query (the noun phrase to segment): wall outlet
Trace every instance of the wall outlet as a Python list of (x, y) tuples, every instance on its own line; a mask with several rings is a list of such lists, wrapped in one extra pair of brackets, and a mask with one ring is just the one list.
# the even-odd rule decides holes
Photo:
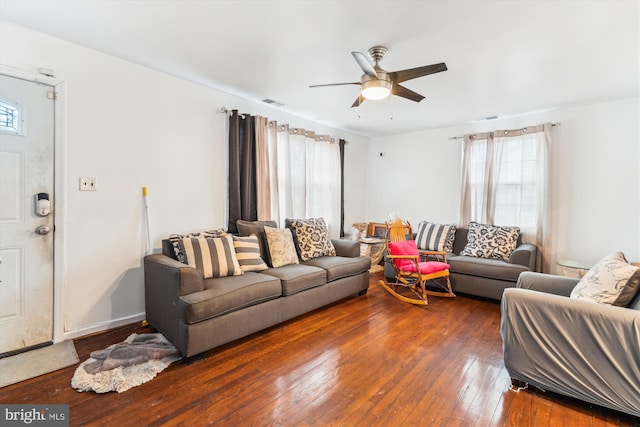
[(79, 190), (82, 191), (96, 191), (96, 178), (94, 177), (80, 177), (79, 180)]

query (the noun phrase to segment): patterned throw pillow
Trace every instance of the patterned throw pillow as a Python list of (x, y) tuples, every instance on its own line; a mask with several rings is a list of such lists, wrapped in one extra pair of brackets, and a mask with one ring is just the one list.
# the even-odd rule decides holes
[(460, 254), (463, 255), (481, 258), (502, 260), (507, 261), (516, 247), (520, 231), (518, 227), (495, 226), (470, 222), (468, 228), (467, 244)]
[(294, 241), (302, 261), (304, 261), (322, 256), (336, 256), (336, 251), (328, 235), (328, 230), (325, 222), (323, 218), (314, 218), (310, 219), (287, 219), (286, 224), (287, 228), (291, 228), (293, 232)]
[(457, 226), (449, 224), (445, 225), (439, 224), (435, 224), (423, 221), (418, 224), (418, 230), (416, 236), (416, 242), (419, 249), (425, 250), (447, 252), (452, 252)]
[(264, 231), (266, 235), (271, 261), (274, 268), (292, 264), (298, 264), (299, 262), (292, 236), (291, 230), (287, 228), (283, 229), (272, 228), (268, 226), (264, 226)]
[(261, 257), (259, 243), (257, 235), (253, 234), (247, 237), (243, 237), (233, 236), (233, 243), (238, 261), (243, 272), (256, 271), (261, 271), (269, 268)]
[(179, 241), (185, 238), (218, 238), (226, 235), (228, 233), (223, 229), (218, 229), (216, 230), (206, 230), (208, 231), (190, 233), (182, 235), (178, 234), (173, 234), (168, 237), (173, 246), (175, 255), (177, 260), (187, 265), (187, 260), (185, 255), (180, 248)]
[(233, 245), (231, 235), (227, 235), (219, 238), (205, 238), (201, 237), (193, 238), (183, 238), (178, 243), (182, 252), (185, 254), (188, 265), (195, 268), (203, 273), (205, 279), (208, 278), (240, 275), (244, 274), (238, 262)]
[(570, 295), (571, 298), (603, 304), (610, 304), (625, 307), (632, 301), (637, 293), (640, 289), (640, 268), (629, 264), (625, 258), (622, 252), (616, 252), (607, 256), (594, 265), (584, 276), (573, 289)]

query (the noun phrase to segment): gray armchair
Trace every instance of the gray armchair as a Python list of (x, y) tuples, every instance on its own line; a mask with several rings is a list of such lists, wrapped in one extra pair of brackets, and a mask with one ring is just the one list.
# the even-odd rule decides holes
[(505, 366), (514, 383), (519, 382), (640, 417), (640, 296), (627, 308), (581, 301), (568, 298), (578, 279), (528, 272), (521, 274), (515, 288), (505, 288), (501, 304), (502, 315), (501, 328)]

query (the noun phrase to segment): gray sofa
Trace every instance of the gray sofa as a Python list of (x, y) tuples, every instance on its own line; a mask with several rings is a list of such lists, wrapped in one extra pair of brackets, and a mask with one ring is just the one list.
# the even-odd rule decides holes
[[(515, 286), (519, 276), (523, 272), (536, 271), (537, 246), (526, 243), (522, 243), (521, 238), (518, 239), (517, 246), (508, 261), (481, 258), (459, 255), (467, 243), (468, 228), (457, 228), (452, 253), (447, 254), (447, 261), (450, 265), (450, 280), (454, 292), (478, 296), (495, 300), (501, 300), (504, 289)], [(385, 275), (388, 281), (392, 281), (396, 272), (385, 257)]]
[(360, 256), (359, 243), (345, 240), (332, 240), (338, 255), (315, 258), (296, 265), (288, 265), (259, 272), (247, 272), (242, 275), (207, 279), (196, 269), (177, 261), (171, 242), (164, 240), (161, 254), (147, 255), (144, 260), (146, 319), (151, 326), (170, 340), (185, 357), (190, 357), (237, 339), (251, 334), (355, 294), (364, 295), (368, 290), (370, 259)]
[(536, 273), (522, 273), (515, 289), (505, 289), (501, 305), (502, 314), (501, 329), (505, 365), (514, 384), (523, 386), (529, 384), (543, 390), (547, 390), (640, 417), (640, 294), (627, 308), (582, 301), (568, 298), (579, 279)]

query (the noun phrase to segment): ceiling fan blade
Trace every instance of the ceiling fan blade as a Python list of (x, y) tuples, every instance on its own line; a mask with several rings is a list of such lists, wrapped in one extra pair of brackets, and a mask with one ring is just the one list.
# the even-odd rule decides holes
[(447, 67), (445, 63), (439, 63), (426, 66), (409, 69), (398, 71), (388, 73), (391, 78), (395, 83), (400, 83), (412, 79), (440, 72), (446, 71)]
[(400, 85), (397, 84), (393, 86), (391, 93), (394, 95), (402, 97), (413, 101), (418, 102), (422, 101), (425, 97)]
[(362, 95), (359, 95), (359, 96), (354, 102), (351, 107), (352, 108), (357, 107), (363, 103), (365, 99)]
[(349, 83), (341, 83), (325, 84), (313, 85), (309, 86), (310, 88), (321, 87), (335, 86), (350, 85), (361, 85), (361, 82), (351, 82)]
[(366, 74), (372, 77), (377, 78), (377, 74), (374, 68), (364, 54), (360, 52), (351, 52), (354, 58), (360, 67), (364, 72)]

